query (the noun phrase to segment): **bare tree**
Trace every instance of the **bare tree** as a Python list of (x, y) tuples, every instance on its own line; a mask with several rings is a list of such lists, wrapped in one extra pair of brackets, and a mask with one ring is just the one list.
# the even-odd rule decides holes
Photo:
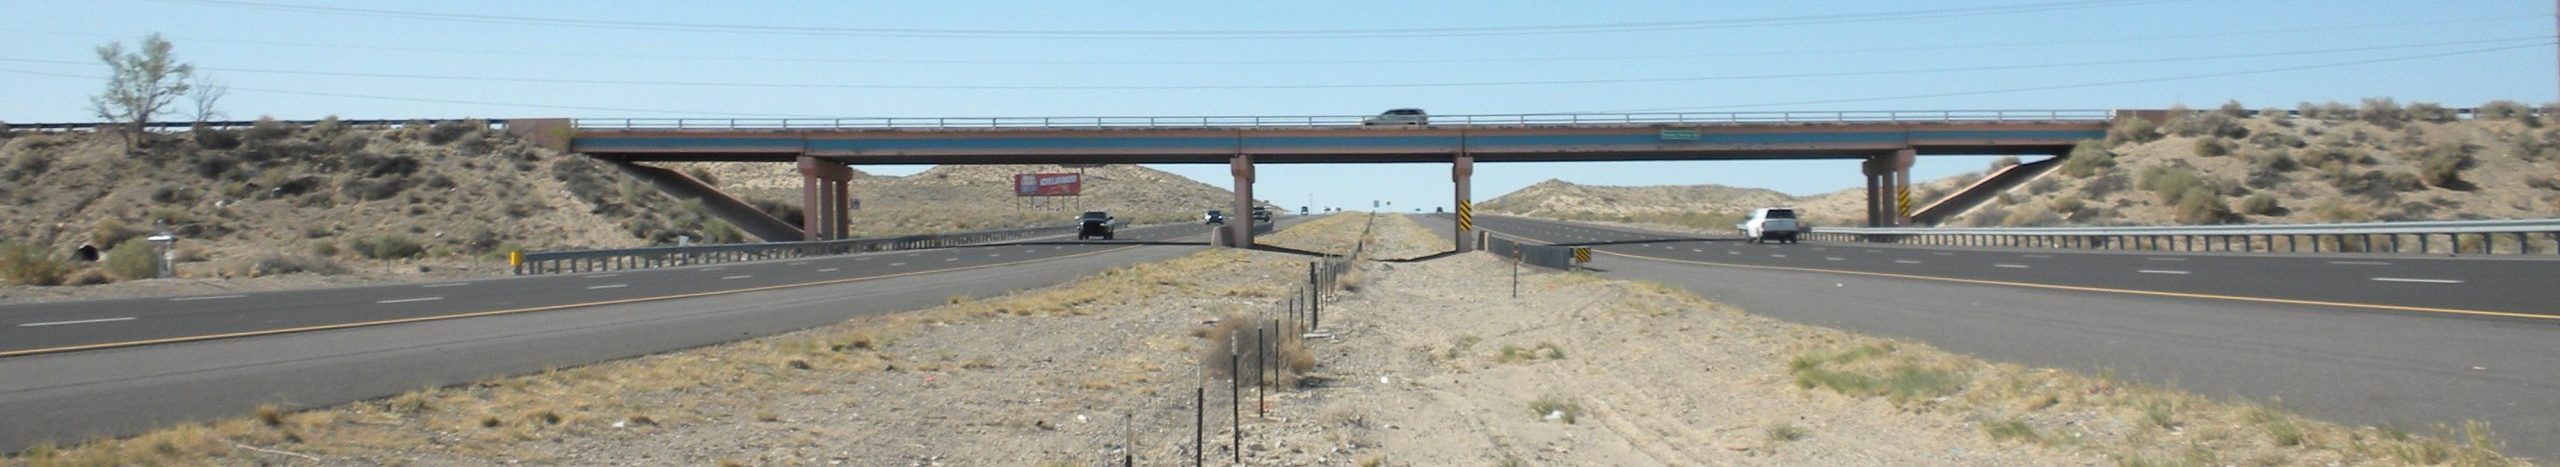
[(227, 95), (229, 89), (227, 83), (210, 79), (204, 79), (196, 81), (192, 90), (187, 96), (193, 108), (192, 117), (196, 125), (201, 126), (207, 122), (226, 117), (217, 109), (218, 102)]
[(145, 128), (156, 116), (167, 113), (174, 102), (192, 89), (193, 65), (177, 62), (171, 53), (173, 45), (154, 32), (145, 38), (138, 50), (128, 52), (121, 42), (111, 42), (96, 49), (99, 58), (111, 68), (111, 76), (106, 90), (91, 99), (93, 109), (102, 120), (129, 124), (125, 137), (128, 150), (135, 147)]

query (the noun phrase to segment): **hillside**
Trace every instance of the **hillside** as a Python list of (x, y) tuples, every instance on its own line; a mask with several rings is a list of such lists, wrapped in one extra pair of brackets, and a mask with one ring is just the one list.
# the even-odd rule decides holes
[(2479, 119), (2461, 119), (2433, 104), (2398, 105), (2386, 99), (2367, 99), (2363, 106), (2305, 105), (2299, 117), (2251, 116), (2235, 103), (2214, 111), (2190, 112), (2157, 125), (2127, 120), (2112, 131), (2108, 141), (2086, 143), (2055, 173), (2015, 189), (1987, 205), (1950, 221), (1950, 225), (2145, 225), (2243, 223), (2303, 223), (2560, 217), (2560, 138), (2560, 128), (2547, 128), (2554, 116), (2547, 112), (2538, 117), (2519, 104), (2493, 102)]
[(1564, 219), (1655, 223), (1694, 226), (1732, 225), (1737, 214), (1759, 207), (1791, 204), (1795, 198), (1773, 190), (1712, 185), (1648, 186), (1608, 186), (1580, 185), (1553, 178), (1477, 204), (1475, 208), (1478, 212)]
[[(1193, 221), (1207, 209), (1226, 209), (1233, 199), (1230, 190), (1138, 165), (1111, 165), (1082, 169), (1065, 168), (1053, 165), (970, 165), (939, 166), (905, 177), (859, 174), (849, 186), (861, 209), (852, 214), (853, 230), (862, 235), (896, 234), (923, 231), (989, 229), (1060, 223), (1084, 210), (1104, 210), (1135, 223)], [(690, 173), (709, 174), (720, 189), (790, 217), (797, 216), (801, 182), (794, 168), (781, 164), (723, 163), (671, 163), (664, 166)], [(1031, 200), (1014, 197), (1011, 184), (1015, 173), (1079, 172), (1085, 173), (1084, 196)]]
[(736, 238), (735, 230), (702, 214), (701, 208), (655, 192), (603, 163), (544, 150), (476, 123), (415, 124), (399, 128), (353, 128), (331, 120), (307, 129), (270, 121), (242, 130), (202, 130), (152, 136), (143, 149), (127, 152), (119, 135), (87, 133), (0, 132), (0, 243), (8, 243), (0, 268), (11, 284), (94, 283), (150, 276), (155, 269), (144, 261), (109, 265), (70, 262), (67, 269), (44, 265), (72, 257), (77, 247), (149, 248), (135, 241), (161, 223), (180, 239), (178, 274), (183, 278), (242, 277), (297, 272), (385, 271), (362, 263), (487, 264), (504, 251), (520, 248), (623, 247), (667, 242), (680, 235), (698, 238)]
[[(2085, 142), (2061, 168), (1949, 221), (1945, 225), (2016, 226), (2300, 223), (2560, 217), (2560, 131), (2553, 114), (2509, 102), (2486, 104), (2480, 118), (2462, 119), (2434, 104), (2399, 105), (2387, 99), (2368, 99), (2362, 105), (2306, 104), (2292, 115), (2280, 110), (2250, 111), (2233, 103), (2211, 111), (2173, 110), (2166, 121), (2126, 120), (2104, 141)], [(1793, 204), (1815, 225), (1854, 225), (1864, 217), (1863, 186), (1793, 199), (1773, 192), (1710, 186), (1588, 187), (1550, 180), (1484, 203), (1484, 211), (1555, 218), (1668, 224), (1712, 231), (1729, 230), (1733, 217), (1753, 206)], [(1915, 197), (1930, 201), (1981, 178), (1979, 171), (1914, 184)]]

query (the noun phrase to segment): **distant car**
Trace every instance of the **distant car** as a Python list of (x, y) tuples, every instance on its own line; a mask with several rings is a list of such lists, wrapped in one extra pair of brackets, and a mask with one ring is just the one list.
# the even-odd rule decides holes
[(1256, 222), (1270, 222), (1272, 219), (1272, 213), (1267, 207), (1253, 207), (1250, 212), (1251, 219)]
[(1795, 243), (1801, 230), (1796, 213), (1790, 208), (1761, 208), (1755, 210), (1741, 223), (1736, 226), (1752, 243), (1765, 243), (1775, 241), (1782, 241), (1786, 243)]
[(1090, 211), (1082, 214), (1078, 219), (1078, 240), (1083, 240), (1095, 238), (1106, 240), (1112, 239), (1114, 235), (1115, 219), (1103, 211)]
[(1222, 225), (1225, 221), (1226, 217), (1220, 210), (1208, 210), (1204, 217), (1204, 223), (1208, 225)]
[(1416, 108), (1396, 108), (1384, 112), (1378, 115), (1364, 118), (1363, 125), (1428, 125), (1428, 115), (1424, 110)]

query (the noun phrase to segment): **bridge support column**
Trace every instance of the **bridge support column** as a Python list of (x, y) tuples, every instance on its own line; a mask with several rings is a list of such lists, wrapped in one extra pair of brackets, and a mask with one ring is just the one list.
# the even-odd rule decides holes
[(1896, 195), (1896, 202), (1891, 217), (1894, 226), (1906, 227), (1911, 225), (1911, 207), (1918, 201), (1909, 199), (1910, 181), (1910, 170), (1916, 160), (1916, 150), (1906, 147), (1893, 153), (1890, 166)]
[(1251, 156), (1247, 154), (1238, 154), (1230, 158), (1231, 173), (1234, 177), (1234, 199), (1230, 211), (1231, 215), (1242, 218), (1244, 223), (1229, 223), (1226, 227), (1229, 237), (1228, 246), (1236, 248), (1250, 248), (1253, 244), (1253, 233), (1254, 221), (1251, 216), (1251, 208), (1255, 205), (1252, 188), (1255, 180), (1254, 168)]
[(1471, 184), (1473, 157), (1468, 154), (1462, 153), (1453, 159), (1454, 210), (1460, 219), (1456, 223), (1454, 251), (1465, 252), (1475, 250), (1475, 236), (1472, 227)]
[(850, 198), (848, 187), (852, 171), (844, 164), (813, 157), (803, 156), (798, 159), (798, 168), (803, 176), (803, 222), (804, 240), (813, 241), (845, 238), (849, 233), (849, 217)]

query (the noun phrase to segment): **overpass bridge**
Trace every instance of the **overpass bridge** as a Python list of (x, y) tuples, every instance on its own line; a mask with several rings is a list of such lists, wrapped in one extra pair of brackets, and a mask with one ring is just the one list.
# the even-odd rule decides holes
[[(1548, 162), (1863, 159), (1871, 227), (1910, 224), (1909, 172), (1918, 157), (1945, 155), (2065, 155), (2078, 141), (2100, 138), (2115, 118), (2136, 114), (2127, 111), (2039, 110), (2031, 111), (1814, 112), (1481, 115), (1435, 116), (1422, 125), (1365, 125), (1359, 116), (1253, 117), (1060, 117), (809, 119), (510, 119), (507, 130), (562, 150), (623, 162), (764, 162), (797, 164), (804, 178), (804, 239), (832, 239), (845, 232), (847, 166), (867, 164), (1228, 164), (1234, 179), (1234, 213), (1251, 208), (1256, 163), (1451, 163), (1455, 205), (1466, 211), (1475, 162)], [(1220, 237), (1228, 245), (1251, 245), (1251, 232), (1232, 228)], [(1462, 221), (1456, 231), (1460, 251), (1472, 249), (1472, 226)]]

